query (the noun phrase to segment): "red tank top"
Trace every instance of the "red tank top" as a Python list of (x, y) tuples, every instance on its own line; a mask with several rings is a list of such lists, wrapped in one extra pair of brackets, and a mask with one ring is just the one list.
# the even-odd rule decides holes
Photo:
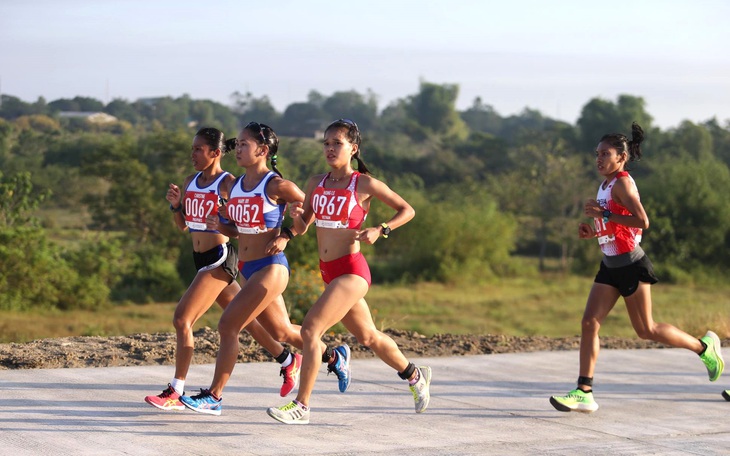
[(325, 188), (325, 184), (331, 173), (325, 175), (313, 192), (311, 202), (316, 219), (315, 223), (317, 227), (340, 229), (360, 229), (368, 214), (360, 204), (357, 197), (357, 184), (360, 174), (356, 170), (351, 176), (348, 186), (343, 189), (331, 189)]

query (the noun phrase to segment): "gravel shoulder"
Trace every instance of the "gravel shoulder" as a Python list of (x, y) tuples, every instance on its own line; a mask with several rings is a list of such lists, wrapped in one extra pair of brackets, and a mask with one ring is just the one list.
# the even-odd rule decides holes
[[(75, 337), (43, 339), (25, 343), (0, 344), (0, 369), (40, 369), (154, 365), (173, 365), (175, 352), (175, 333), (157, 333), (110, 337)], [(563, 350), (579, 350), (579, 337), (553, 338), (537, 336), (522, 337), (499, 335), (462, 335), (440, 334), (428, 337), (410, 331), (387, 330), (407, 357), (433, 357)], [(195, 345), (194, 364), (214, 363), (219, 345), (218, 333), (213, 329), (206, 327), (195, 331)], [(272, 357), (245, 332), (240, 335), (239, 362), (261, 362), (272, 361)], [(666, 346), (650, 341), (606, 337), (601, 339), (602, 348), (623, 349), (661, 348)], [(372, 351), (358, 343), (350, 334), (325, 335), (323, 339), (330, 347), (346, 342), (351, 346), (353, 358), (375, 357)], [(730, 340), (725, 339), (723, 343), (726, 347)]]

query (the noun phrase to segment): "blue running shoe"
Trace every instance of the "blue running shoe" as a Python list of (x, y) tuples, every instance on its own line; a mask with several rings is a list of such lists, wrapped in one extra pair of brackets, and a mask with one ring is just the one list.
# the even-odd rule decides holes
[(330, 372), (334, 372), (338, 379), (339, 383), (339, 391), (343, 393), (348, 389), (350, 383), (351, 377), (350, 357), (351, 353), (348, 344), (344, 344), (334, 349), (337, 354), (337, 358), (335, 362), (328, 365), (328, 376)]
[(180, 396), (179, 400), (186, 407), (196, 412), (214, 415), (221, 415), (222, 409), (222, 399), (215, 399), (208, 389), (201, 389), (199, 395), (189, 396)]

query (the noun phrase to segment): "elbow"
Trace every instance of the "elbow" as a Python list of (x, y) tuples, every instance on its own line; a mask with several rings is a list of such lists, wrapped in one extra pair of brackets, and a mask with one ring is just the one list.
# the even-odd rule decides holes
[(642, 220), (642, 229), (645, 230), (649, 228), (650, 224), (648, 217)]
[(407, 221), (408, 221), (412, 220), (415, 216), (415, 209), (411, 206), (410, 205), (406, 207), (404, 211), (403, 211)]

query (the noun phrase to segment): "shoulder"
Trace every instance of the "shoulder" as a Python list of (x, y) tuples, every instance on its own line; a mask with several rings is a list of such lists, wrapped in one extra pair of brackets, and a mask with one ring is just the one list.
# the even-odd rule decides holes
[(387, 185), (382, 181), (368, 174), (364, 174), (360, 173), (358, 177), (358, 187), (362, 189), (383, 188), (387, 188)]
[(237, 180), (236, 176), (229, 172), (224, 176), (222, 180), (222, 184), (227, 185), (231, 185)]
[(616, 180), (613, 187), (613, 191), (616, 191), (624, 193), (637, 191), (636, 185), (634, 179), (626, 172), (618, 174)]
[(229, 172), (224, 177), (221, 181), (220, 185), (221, 189), (230, 191), (230, 190), (238, 178), (236, 176)]
[(311, 176), (307, 181), (307, 187), (317, 185), (327, 176), (327, 173), (321, 173), (323, 174), (319, 174)]
[(197, 172), (187, 176), (184, 181), (183, 187), (185, 188), (195, 179), (198, 174)]

